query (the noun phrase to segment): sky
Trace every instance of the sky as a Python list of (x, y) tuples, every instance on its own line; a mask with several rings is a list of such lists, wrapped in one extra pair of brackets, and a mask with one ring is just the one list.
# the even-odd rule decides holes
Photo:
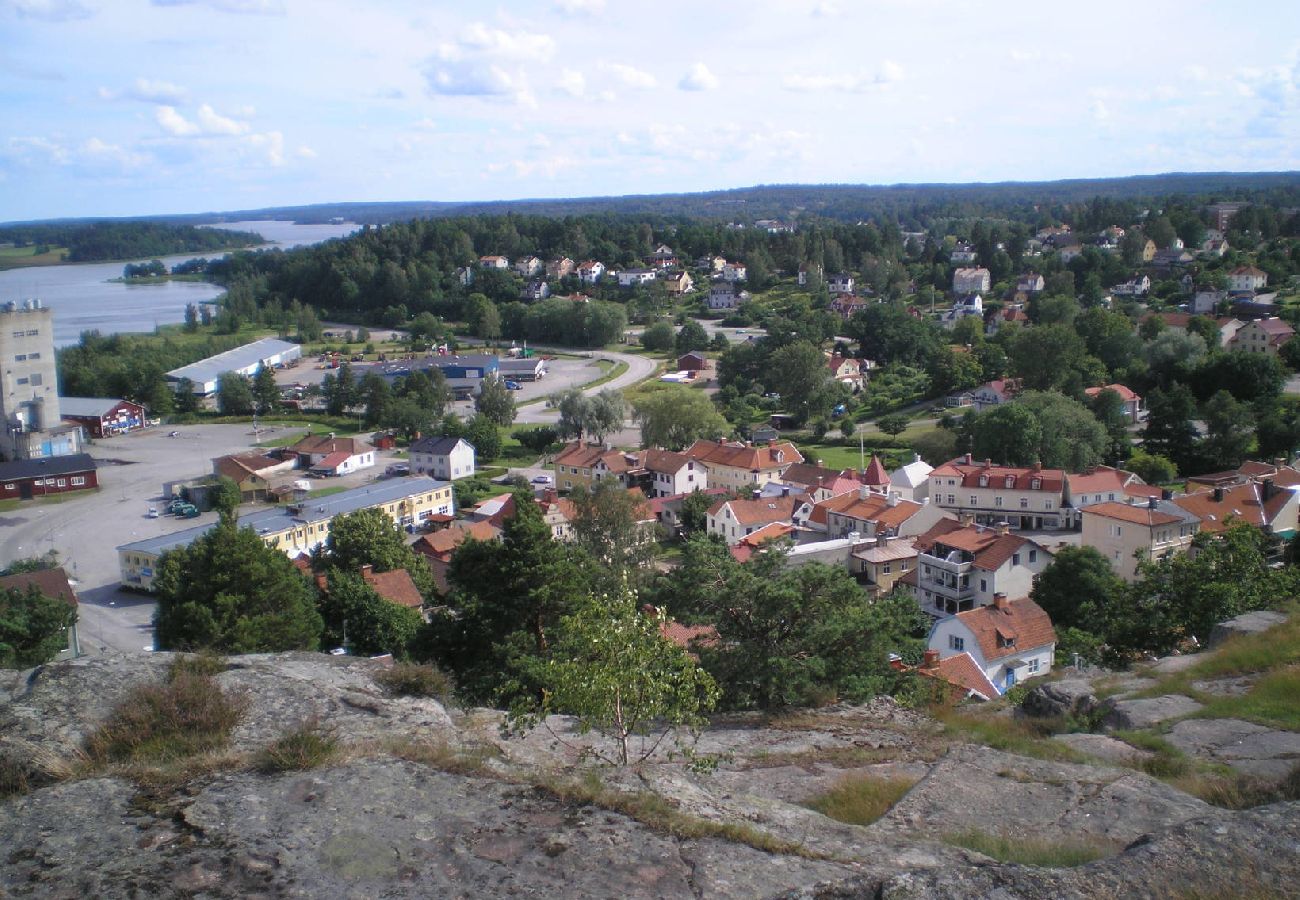
[(186, 213), (338, 201), (482, 200), (703, 191), (765, 183), (868, 183), (1042, 180), (1184, 171), (1300, 170), (1300, 18), (1292, 0), (1094, 0), (1086, 5), (976, 0), (544, 0), (500, 3), (431, 0), (0, 0), (0, 220)]

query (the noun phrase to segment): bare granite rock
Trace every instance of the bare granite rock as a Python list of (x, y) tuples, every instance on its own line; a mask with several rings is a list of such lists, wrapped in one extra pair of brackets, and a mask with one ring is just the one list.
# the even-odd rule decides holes
[(867, 829), (877, 835), (932, 837), (969, 830), (994, 831), (1007, 836), (1057, 840), (1088, 838), (1121, 847), (1141, 835), (1198, 817), (1214, 817), (1217, 811), (1205, 803), (1148, 776), (1129, 770), (1031, 759), (983, 747), (957, 747), (881, 819)]
[(1215, 625), (1207, 640), (1207, 648), (1213, 649), (1232, 636), (1259, 633), (1286, 621), (1287, 617), (1284, 613), (1273, 611), (1256, 611), (1243, 614)]
[(1089, 682), (1081, 679), (1064, 679), (1056, 682), (1049, 682), (1036, 686), (1027, 693), (1019, 708), (1026, 714), (1035, 717), (1079, 716), (1088, 714), (1097, 708), (1098, 701)]
[(1111, 729), (1138, 729), (1149, 728), (1169, 720), (1192, 714), (1203, 708), (1202, 704), (1188, 696), (1173, 694), (1158, 697), (1141, 699), (1109, 700), (1106, 704), (1106, 711), (1103, 721), (1105, 727)]
[(1087, 733), (1066, 733), (1054, 735), (1052, 739), (1068, 746), (1080, 752), (1104, 761), (1123, 765), (1154, 756), (1150, 751), (1142, 750), (1107, 735)]
[(1271, 780), (1281, 779), (1300, 764), (1300, 733), (1278, 730), (1239, 719), (1189, 719), (1174, 725), (1166, 737), (1170, 744), (1187, 754), (1210, 759), (1227, 765), (1239, 772)]

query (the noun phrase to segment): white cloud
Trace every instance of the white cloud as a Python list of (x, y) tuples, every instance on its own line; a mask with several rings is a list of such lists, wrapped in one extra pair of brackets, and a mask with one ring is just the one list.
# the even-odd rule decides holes
[(1090, 112), (1094, 120), (1099, 121), (1105, 121), (1109, 119), (1111, 115), (1109, 108), (1103, 100), (1099, 98), (1093, 100), (1090, 106)]
[(297, 150), (296, 153), (299, 158), (306, 159), (315, 159), (318, 155), (315, 150), (305, 145), (300, 145)]
[(518, 103), (531, 106), (536, 104), (523, 63), (547, 63), (555, 53), (555, 42), (549, 35), (521, 30), (509, 31), (479, 23), (472, 23), (464, 29), (457, 39), (440, 45), (425, 72), (427, 83), (432, 93), (453, 96), (511, 96)]
[(209, 104), (204, 104), (199, 107), (197, 115), (199, 125), (205, 134), (214, 135), (239, 135), (249, 131), (249, 125), (245, 122), (241, 122), (219, 115)]
[(39, 162), (51, 162), (57, 165), (66, 164), (69, 160), (69, 153), (66, 147), (58, 141), (36, 136), (11, 138), (8, 143), (8, 156), (27, 163)]
[(862, 92), (887, 86), (903, 80), (904, 72), (901, 66), (891, 61), (886, 60), (881, 62), (874, 73), (869, 74), (864, 72), (855, 73), (812, 75), (789, 75), (783, 81), (783, 86), (786, 90), (798, 92)]
[(555, 0), (555, 8), (562, 13), (572, 16), (586, 14), (597, 14), (603, 12), (605, 8), (605, 0)]
[(487, 166), (487, 173), (492, 174), (511, 173), (518, 178), (540, 177), (553, 179), (566, 170), (579, 166), (581, 161), (570, 156), (558, 155), (543, 159), (518, 159), (503, 163), (492, 163)]
[(179, 137), (199, 135), (200, 131), (199, 127), (182, 116), (174, 107), (167, 105), (161, 105), (155, 113), (155, 119), (161, 127), (171, 135)]
[(452, 48), (451, 52), (478, 52), (497, 58), (533, 61), (549, 61), (555, 50), (555, 42), (549, 35), (524, 31), (508, 31), (488, 26), (482, 23), (473, 23), (468, 25)]
[(429, 117), (425, 117), (415, 122), (413, 127), (422, 131), (435, 131), (438, 127), (436, 121)]
[(586, 89), (586, 80), (583, 74), (577, 70), (563, 69), (557, 84), (558, 90), (573, 97), (579, 98), (584, 96)]
[(137, 168), (148, 162), (148, 158), (142, 154), (127, 150), (120, 146), (108, 143), (97, 137), (91, 137), (80, 147), (82, 156), (90, 161), (108, 163), (127, 168)]
[(812, 12), (813, 17), (822, 18), (827, 18), (838, 17), (842, 12), (842, 6), (835, 0), (823, 0), (813, 7)]
[(680, 89), (690, 91), (706, 91), (716, 89), (719, 85), (718, 79), (703, 62), (696, 62), (688, 71), (678, 83)]
[(252, 134), (245, 139), (246, 143), (264, 156), (266, 162), (273, 166), (284, 165), (284, 142), (282, 133), (278, 131), (273, 131), (265, 134)]
[(0, 0), (0, 9), (11, 9), (18, 17), (23, 18), (54, 22), (74, 21), (89, 18), (97, 11), (76, 0)]
[(185, 89), (169, 82), (142, 78), (137, 78), (130, 87), (123, 90), (113, 90), (101, 87), (98, 92), (99, 97), (106, 100), (130, 99), (148, 103), (174, 105), (184, 101), (186, 97)]
[(152, 0), (153, 6), (170, 7), (194, 5), (202, 5), (207, 6), (217, 11), (238, 14), (255, 14), (276, 15), (283, 14), (285, 10), (283, 0)]
[(655, 87), (657, 83), (655, 76), (650, 73), (630, 65), (619, 63), (602, 63), (600, 68), (617, 78), (625, 85), (631, 88), (642, 89), (650, 89)]

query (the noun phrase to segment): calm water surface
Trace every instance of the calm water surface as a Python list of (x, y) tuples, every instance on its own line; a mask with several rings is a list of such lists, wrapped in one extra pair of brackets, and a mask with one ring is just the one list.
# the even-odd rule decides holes
[[(96, 329), (103, 333), (149, 332), (159, 325), (182, 322), (186, 305), (214, 299), (222, 290), (211, 284), (191, 282), (169, 282), (153, 285), (131, 285), (109, 281), (121, 276), (125, 262), (111, 262), (24, 268), (0, 272), (0, 301), (40, 298), (54, 313), (56, 347), (76, 343), (82, 331)], [(215, 227), (260, 233), (275, 247), (288, 248), (312, 244), (353, 233), (360, 227), (354, 223), (328, 224), (300, 224), (284, 221), (229, 222)], [(197, 256), (191, 253), (161, 258), (169, 267)]]

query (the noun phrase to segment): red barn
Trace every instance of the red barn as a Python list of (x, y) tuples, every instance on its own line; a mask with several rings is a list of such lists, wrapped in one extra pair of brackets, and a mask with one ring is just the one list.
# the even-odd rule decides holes
[(146, 423), (146, 408), (142, 405), (123, 399), (101, 398), (59, 397), (61, 415), (64, 420), (82, 425), (94, 439), (123, 433), (144, 427)]
[(96, 463), (88, 454), (74, 454), (66, 456), (49, 457), (0, 463), (0, 499), (29, 499), (46, 495), (97, 488)]

